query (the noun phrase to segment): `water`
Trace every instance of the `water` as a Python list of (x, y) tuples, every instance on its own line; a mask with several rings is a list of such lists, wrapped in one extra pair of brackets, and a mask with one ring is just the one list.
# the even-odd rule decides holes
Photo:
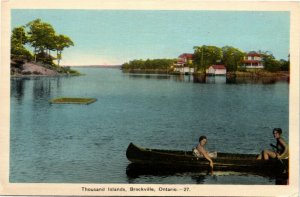
[[(208, 139), (207, 149), (213, 151), (239, 153), (258, 153), (265, 148), (269, 148), (269, 143), (274, 142), (271, 130), (275, 127), (282, 127), (284, 139), (288, 140), (288, 102), (289, 84), (285, 82), (280, 82), (269, 84), (254, 83), (226, 84), (225, 77), (209, 78), (206, 83), (196, 83), (188, 76), (182, 77), (178, 76), (158, 75), (126, 74), (117, 69), (91, 68), (77, 68), (86, 75), (78, 77), (47, 77), (13, 78), (11, 82), (10, 172), (10, 182), (43, 183), (140, 183), (207, 184), (275, 184), (275, 180), (271, 178), (239, 173), (226, 173), (216, 172), (213, 176), (194, 173), (185, 173), (161, 176), (143, 175), (134, 178), (126, 176), (126, 168), (129, 163), (125, 155), (127, 146), (131, 142), (143, 147), (169, 149), (189, 150), (196, 145), (200, 135), (206, 135)], [(95, 103), (88, 105), (51, 105), (47, 101), (57, 97), (90, 97), (99, 99)]]

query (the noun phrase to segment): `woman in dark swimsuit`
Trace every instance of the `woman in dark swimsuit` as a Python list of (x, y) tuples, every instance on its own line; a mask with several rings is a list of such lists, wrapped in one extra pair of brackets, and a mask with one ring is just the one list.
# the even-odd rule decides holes
[(273, 158), (284, 159), (288, 157), (288, 146), (287, 144), (281, 136), (282, 132), (281, 128), (274, 128), (273, 131), (273, 135), (276, 140), (276, 146), (272, 144), (270, 145), (276, 149), (276, 151), (269, 150), (265, 150), (259, 155), (257, 159), (262, 159), (262, 156), (264, 160), (268, 160), (270, 157)]

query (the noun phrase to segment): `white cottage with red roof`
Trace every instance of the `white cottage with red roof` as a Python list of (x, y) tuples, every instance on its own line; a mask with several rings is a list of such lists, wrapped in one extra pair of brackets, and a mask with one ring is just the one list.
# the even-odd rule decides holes
[(194, 72), (194, 68), (190, 68), (189, 65), (190, 64), (192, 64), (193, 60), (193, 56), (195, 55), (188, 53), (184, 53), (179, 56), (178, 55), (178, 59), (177, 61), (174, 65), (174, 71), (175, 71), (186, 74), (187, 73), (192, 73)]
[(223, 65), (211, 65), (206, 71), (207, 74), (210, 75), (226, 75), (227, 71), (225, 66)]
[(252, 51), (253, 52), (249, 52), (244, 58), (243, 62), (243, 66), (247, 68), (264, 68), (262, 57), (262, 55), (256, 52)]

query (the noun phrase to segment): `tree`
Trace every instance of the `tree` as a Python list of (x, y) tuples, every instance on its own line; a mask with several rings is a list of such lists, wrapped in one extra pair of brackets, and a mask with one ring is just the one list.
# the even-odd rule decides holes
[(54, 46), (55, 31), (53, 27), (50, 24), (42, 22), (40, 18), (30, 22), (26, 25), (29, 29), (28, 33), (29, 37), (29, 41), (30, 45), (34, 48), (34, 53), (35, 61), (37, 61), (37, 54), (43, 54), (40, 56), (44, 56), (44, 54), (48, 54), (49, 57), (50, 55), (50, 50), (53, 50)]
[(262, 57), (264, 64), (265, 71), (266, 70), (272, 72), (280, 71), (281, 69), (281, 65), (279, 61), (275, 59), (275, 58), (271, 52), (265, 51), (267, 52), (261, 52)]
[(62, 51), (66, 48), (74, 45), (73, 41), (67, 36), (63, 35), (57, 35), (54, 29), (51, 24), (47, 23), (41, 21), (41, 19), (37, 19), (28, 23), (26, 26), (29, 30), (28, 31), (28, 42), (33, 49), (33, 52), (35, 61), (41, 61), (48, 64), (53, 65), (53, 61), (54, 57), (51, 56), (51, 51), (52, 51), (56, 50), (57, 54), (58, 66), (62, 57)]
[(236, 71), (238, 68), (242, 63), (243, 58), (245, 55), (245, 53), (238, 49), (230, 46), (224, 46), (226, 47), (222, 47), (223, 58), (222, 61), (225, 66), (226, 66), (228, 72), (229, 71)]
[(20, 59), (31, 60), (32, 56), (30, 53), (24, 46), (28, 41), (28, 38), (25, 31), (25, 27), (24, 26), (20, 26), (13, 29), (11, 37), (11, 58), (14, 59)]
[(280, 70), (283, 71), (289, 71), (290, 66), (290, 62), (283, 59), (281, 59), (280, 62)]
[(196, 70), (199, 70), (199, 68), (201, 72), (205, 72), (206, 69), (211, 65), (215, 64), (222, 59), (222, 49), (218, 48), (220, 47), (212, 46), (208, 46), (204, 45), (202, 46), (195, 46), (194, 49), (194, 64), (196, 68)]
[(124, 63), (122, 66), (123, 69), (165, 69), (163, 70), (170, 69), (172, 65), (173, 67), (174, 59), (151, 59), (153, 60), (148, 59), (146, 60), (133, 60), (128, 63)]
[(23, 26), (19, 26), (21, 27), (17, 27), (13, 29), (11, 39), (11, 43), (23, 45), (27, 43), (28, 42), (28, 38), (25, 31), (25, 27)]
[(59, 36), (55, 36), (54, 43), (54, 47), (53, 47), (57, 52), (57, 56), (58, 66), (60, 62), (60, 61), (62, 58), (62, 52), (64, 48), (67, 48), (71, 46), (74, 46), (74, 44), (72, 40), (68, 37), (64, 35), (57, 35)]

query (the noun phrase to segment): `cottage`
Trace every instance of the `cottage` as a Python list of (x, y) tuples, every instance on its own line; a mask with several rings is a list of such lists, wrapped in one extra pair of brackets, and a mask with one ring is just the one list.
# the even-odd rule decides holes
[(206, 71), (207, 74), (210, 75), (226, 75), (226, 73), (227, 71), (225, 66), (223, 65), (211, 65)]
[(262, 55), (253, 51), (251, 52), (249, 52), (244, 58), (243, 62), (243, 66), (246, 68), (251, 68), (249, 69), (256, 68), (264, 68), (262, 57)]
[(187, 53), (184, 53), (179, 56), (178, 55), (178, 59), (177, 61), (174, 65), (174, 71), (175, 71), (185, 74), (189, 74), (194, 72), (194, 68), (189, 67), (189, 65), (191, 65), (193, 61), (193, 56), (195, 55)]
[(181, 61), (185, 63), (185, 64), (190, 63), (191, 64), (193, 60), (193, 56), (195, 55), (188, 53), (184, 53), (182, 54), (178, 57), (179, 59), (179, 61)]

